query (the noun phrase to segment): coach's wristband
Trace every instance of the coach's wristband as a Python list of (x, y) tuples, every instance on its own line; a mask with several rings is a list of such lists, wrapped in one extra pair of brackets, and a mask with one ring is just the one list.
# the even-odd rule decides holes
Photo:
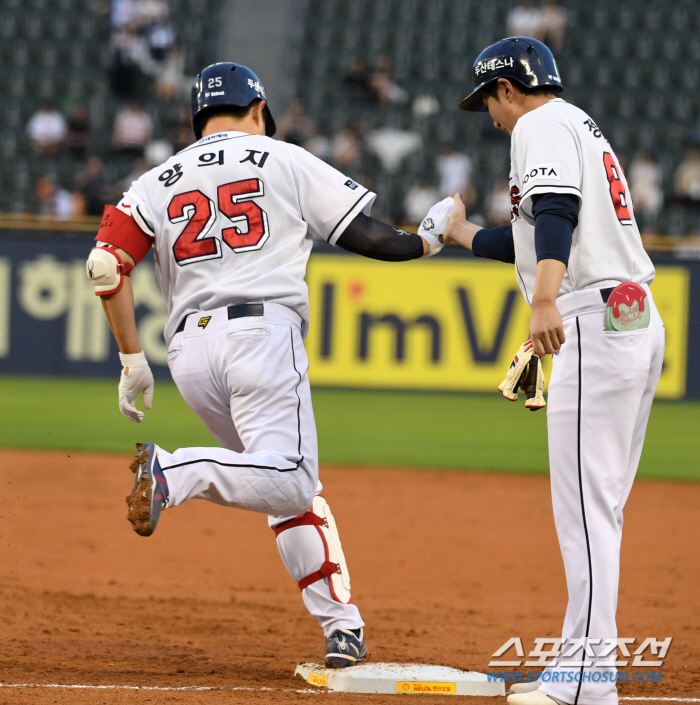
[(128, 354), (119, 353), (120, 360), (124, 368), (134, 368), (148, 366), (148, 363), (145, 356), (145, 353), (142, 351), (138, 353)]

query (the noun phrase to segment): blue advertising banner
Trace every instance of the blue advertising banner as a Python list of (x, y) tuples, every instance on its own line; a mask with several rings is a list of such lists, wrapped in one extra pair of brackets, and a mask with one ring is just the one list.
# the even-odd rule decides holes
[[(312, 363), (312, 384), (345, 387), (479, 391), (492, 388), (526, 331), (528, 315), (509, 267), (495, 263), (443, 256), (434, 260), (397, 266), (346, 256), (332, 256), (327, 248), (312, 257), (307, 278), (313, 315), (307, 345)], [(0, 231), (0, 374), (38, 374), (115, 377), (120, 369), (117, 349), (94, 289), (85, 272), (85, 261), (93, 241), (87, 235), (71, 238)], [(700, 263), (665, 263), (659, 264), (657, 280), (652, 289), (667, 326), (667, 352), (663, 382), (658, 389), (660, 398), (700, 398)], [(149, 255), (132, 273), (138, 335), (156, 377), (169, 377), (163, 332), (168, 312), (157, 281), (153, 257)], [(493, 355), (484, 357), (483, 350), (493, 350)], [(462, 298), (454, 298), (454, 291), (463, 292)]]
[[(11, 373), (109, 377), (118, 374), (121, 367), (117, 348), (93, 286), (86, 275), (85, 261), (93, 242), (88, 239), (72, 240), (0, 238), (0, 373)], [(139, 337), (156, 376), (168, 377), (167, 352), (162, 334), (167, 316), (167, 309), (157, 281), (153, 258), (150, 254), (132, 274)]]

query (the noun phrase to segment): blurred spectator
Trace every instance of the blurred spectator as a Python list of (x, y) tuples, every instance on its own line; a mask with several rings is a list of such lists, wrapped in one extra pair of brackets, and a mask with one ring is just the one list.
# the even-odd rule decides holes
[(133, 24), (137, 18), (137, 3), (133, 0), (111, 0), (111, 22), (112, 30), (117, 30), (127, 25)]
[(511, 219), (510, 189), (508, 180), (500, 180), (495, 183), (486, 200), (486, 208), (487, 220), (489, 227), (496, 227), (510, 224)]
[(168, 140), (162, 139), (160, 140), (153, 140), (148, 143), (144, 151), (144, 157), (146, 162), (151, 168), (160, 165), (174, 154), (173, 146)]
[(452, 146), (445, 147), (437, 161), (437, 170), (440, 178), (439, 185), (440, 197), (452, 196), (456, 193), (463, 195), (469, 194), (473, 189), (471, 182), (472, 168), (471, 160), (466, 154), (459, 152)]
[(368, 105), (377, 103), (377, 96), (374, 90), (370, 84), (370, 78), (365, 63), (360, 58), (354, 57), (350, 70), (343, 79), (344, 88), (347, 98), (351, 101), (360, 104)]
[(76, 215), (76, 208), (73, 196), (70, 192), (56, 187), (52, 179), (48, 177), (42, 177), (37, 181), (36, 188), (36, 194), (39, 200), (39, 213), (43, 215), (49, 216), (64, 220), (70, 219)]
[(424, 94), (418, 96), (413, 100), (412, 107), (413, 114), (419, 117), (426, 117), (438, 113), (440, 110), (440, 102), (433, 94)]
[(77, 180), (78, 186), (84, 200), (85, 214), (91, 216), (101, 216), (103, 213), (104, 206), (110, 199), (110, 195), (109, 183), (106, 178), (103, 171), (103, 163), (98, 157), (94, 156), (89, 158), (85, 172), (80, 175)]
[(112, 56), (109, 71), (109, 82), (111, 91), (122, 98), (130, 98), (135, 93), (139, 70), (133, 55), (136, 44), (139, 40), (135, 33), (128, 28), (113, 35), (111, 39)]
[(542, 19), (542, 41), (556, 54), (562, 50), (567, 19), (566, 10), (558, 5), (556, 0), (549, 0), (544, 3)]
[(656, 218), (663, 204), (663, 191), (662, 187), (663, 171), (661, 165), (654, 161), (649, 153), (641, 150), (629, 167), (629, 184), (632, 195), (632, 199), (635, 206), (635, 212), (641, 212), (645, 219), (652, 221)]
[(323, 136), (317, 134), (305, 142), (304, 148), (312, 154), (323, 161), (330, 162), (333, 157), (333, 146), (330, 140)]
[(404, 207), (406, 218), (411, 225), (416, 226), (420, 224), (428, 211), (440, 198), (438, 191), (425, 180), (419, 180), (407, 193), (404, 200)]
[(151, 59), (155, 62), (160, 63), (164, 62), (170, 50), (175, 46), (176, 36), (173, 26), (167, 20), (168, 8), (165, 4), (163, 9), (158, 9), (149, 20), (144, 29), (144, 35)]
[(339, 131), (333, 138), (332, 153), (332, 157), (333, 161), (341, 171), (354, 172), (360, 168), (362, 143), (362, 125), (360, 121), (356, 120), (351, 123), (348, 127)]
[(530, 0), (526, 0), (509, 12), (506, 22), (506, 32), (507, 36), (521, 36), (530, 37), (534, 39), (542, 40), (544, 27), (543, 26), (544, 14), (542, 10), (534, 5)]
[[(131, 187), (132, 183), (146, 173), (149, 169), (144, 159), (137, 159), (132, 166), (130, 173), (125, 176), (117, 186), (121, 192), (126, 192)], [(115, 194), (117, 198), (121, 198), (121, 193)]]
[(74, 157), (81, 159), (85, 157), (88, 143), (90, 127), (87, 109), (83, 104), (77, 104), (74, 108), (68, 120), (67, 126), (68, 130), (67, 134), (66, 143), (70, 151)]
[(694, 148), (677, 167), (674, 176), (674, 191), (676, 198), (681, 200), (700, 201), (700, 150)]
[(378, 157), (385, 171), (389, 173), (397, 173), (402, 161), (410, 154), (418, 150), (422, 144), (422, 138), (418, 133), (401, 130), (389, 127), (383, 127), (370, 131), (367, 135), (366, 140), (367, 148)]
[(138, 103), (130, 102), (116, 114), (114, 127), (113, 140), (115, 151), (138, 158), (143, 156), (145, 146), (150, 139), (152, 131), (152, 121), (149, 115), (139, 107)]
[(156, 0), (148, 0), (144, 3), (145, 9), (141, 13), (144, 24), (143, 35), (148, 54), (147, 60), (143, 61), (139, 55), (135, 57), (144, 73), (155, 78), (157, 95), (166, 100), (173, 100), (184, 94), (184, 88), (190, 89), (190, 82), (185, 80), (185, 54), (177, 43), (177, 37), (175, 29), (168, 19), (169, 9), (167, 3)]
[(315, 125), (312, 119), (306, 115), (303, 107), (300, 101), (295, 99), (292, 103), (288, 114), (281, 119), (278, 129), (278, 138), (288, 143), (303, 147), (314, 135), (316, 131)]
[(110, 39), (112, 58), (109, 74), (111, 90), (122, 98), (129, 98), (137, 93), (143, 78), (156, 81), (156, 91), (159, 96), (169, 100), (179, 96), (184, 76), (184, 57), (176, 44), (176, 33), (168, 19), (169, 11), (168, 4), (163, 0), (118, 0), (112, 7), (112, 31)]
[(178, 109), (176, 119), (171, 125), (171, 131), (173, 147), (176, 153), (192, 144), (194, 140), (191, 123), (191, 107), (183, 105)]
[(370, 84), (381, 104), (385, 106), (404, 104), (408, 101), (408, 92), (395, 83), (392, 77), (390, 60), (387, 56), (381, 55), (378, 60), (377, 65), (370, 79)]
[(44, 101), (39, 109), (30, 119), (27, 125), (27, 132), (37, 153), (43, 155), (52, 156), (56, 154), (67, 133), (67, 125), (64, 117), (51, 101)]
[(187, 97), (191, 88), (191, 81), (185, 76), (185, 53), (181, 48), (174, 46), (169, 50), (167, 55), (160, 68), (156, 78), (156, 91), (159, 96), (166, 100), (176, 100), (182, 98)]

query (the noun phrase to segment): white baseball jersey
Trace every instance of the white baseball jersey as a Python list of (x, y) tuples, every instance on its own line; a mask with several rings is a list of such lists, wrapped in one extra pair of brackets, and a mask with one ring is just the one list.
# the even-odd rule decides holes
[(234, 304), (269, 301), (287, 306), (297, 312), (308, 326), (309, 312), (308, 293), (304, 278), (314, 235), (334, 244), (347, 226), (361, 212), (368, 214), (376, 195), (301, 148), (268, 137), (238, 132), (225, 132), (207, 136), (135, 181), (120, 203), (121, 209), (130, 213), (143, 231), (154, 240), (158, 278), (170, 312), (164, 335), (169, 344), (180, 321), (188, 313)]
[(577, 107), (557, 98), (522, 116), (512, 132), (510, 188), (512, 225), (518, 282), (527, 301), (531, 304), (536, 278), (535, 224), (532, 209), (532, 196), (547, 193), (573, 194), (581, 200), (578, 227), (574, 230), (570, 257), (559, 295), (594, 287), (614, 286), (623, 281), (650, 283), (654, 277), (654, 267), (642, 244), (626, 179), (612, 148), (592, 119)]
[[(309, 316), (308, 293), (304, 278), (314, 235), (334, 244), (358, 213), (368, 213), (376, 195), (302, 149), (264, 136), (230, 131), (205, 137), (135, 181), (120, 203), (118, 215), (108, 206), (98, 238), (120, 247), (139, 260), (154, 243), (158, 277), (170, 312), (164, 336), (168, 343), (168, 366), (182, 396), (222, 446), (181, 448), (171, 453), (157, 445), (155, 451), (169, 489), (169, 509), (194, 498), (267, 514), (270, 526), (282, 531), (276, 539), (284, 563), (302, 590), (304, 603), (329, 637), (335, 630), (360, 630), (364, 623), (355, 604), (339, 601), (331, 587), (331, 574), (340, 573), (317, 526), (307, 523), (287, 526), (292, 519), (304, 517), (322, 486), (319, 480), (317, 440), (303, 336)], [(264, 315), (228, 319), (227, 305), (264, 301)], [(188, 316), (182, 331), (174, 333), (186, 314), (207, 310), (208, 316)]]

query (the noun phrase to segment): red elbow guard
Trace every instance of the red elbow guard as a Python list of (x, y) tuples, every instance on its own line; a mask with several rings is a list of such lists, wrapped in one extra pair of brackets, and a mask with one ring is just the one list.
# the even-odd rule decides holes
[(143, 259), (151, 247), (153, 239), (142, 231), (132, 216), (128, 215), (115, 206), (107, 205), (105, 208), (100, 228), (95, 239), (120, 248), (129, 254), (137, 264)]

